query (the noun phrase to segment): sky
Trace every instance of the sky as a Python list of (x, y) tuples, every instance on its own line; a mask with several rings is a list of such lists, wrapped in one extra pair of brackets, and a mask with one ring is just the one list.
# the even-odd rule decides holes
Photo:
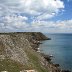
[(72, 0), (0, 0), (0, 32), (35, 32), (39, 31), (40, 32), (55, 33), (72, 33)]

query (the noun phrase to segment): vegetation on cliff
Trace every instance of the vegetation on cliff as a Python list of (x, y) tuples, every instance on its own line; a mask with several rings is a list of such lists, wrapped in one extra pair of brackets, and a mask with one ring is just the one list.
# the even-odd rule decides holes
[(24, 33), (20, 32), (22, 33), (19, 32), (17, 33), (0, 33), (0, 71), (4, 71), (5, 70), (9, 72), (19, 72), (23, 70), (35, 69), (37, 72), (48, 72), (48, 68), (47, 70), (46, 68), (43, 64), (42, 66), (43, 61), (43, 57), (40, 55), (34, 50), (33, 49), (32, 44), (34, 47), (33, 43), (34, 44), (33, 42), (39, 40), (44, 40), (49, 39), (41, 33), (39, 32), (29, 32), (25, 33), (27, 32)]
[(32, 72), (71, 72), (67, 70), (62, 70), (59, 68), (59, 64), (53, 64), (51, 61), (51, 60), (50, 56), (43, 54), (39, 52), (38, 53), (38, 48), (41, 40), (46, 40), (51, 39), (46, 37), (46, 36), (39, 32), (23, 32), (25, 33), (21, 32), (16, 32), (14, 33), (0, 33), (0, 72), (2, 71), (15, 72), (25, 72), (23, 71), (27, 72), (24, 70), (35, 70)]

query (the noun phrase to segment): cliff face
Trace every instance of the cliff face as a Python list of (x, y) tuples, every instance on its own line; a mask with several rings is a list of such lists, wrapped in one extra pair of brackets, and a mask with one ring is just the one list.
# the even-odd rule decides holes
[(48, 70), (42, 65), (43, 63), (44, 58), (40, 55), (34, 50), (33, 51), (33, 46), (35, 46), (36, 45), (37, 47), (36, 43), (35, 45), (36, 41), (40, 40), (44, 40), (49, 39), (41, 33), (39, 32), (34, 32), (36, 33), (32, 32), (26, 32), (28, 33), (24, 32), (26, 33), (0, 33), (0, 71), (2, 71), (6, 70), (10, 72), (20, 72), (21, 70), (30, 69), (34, 69), (38, 71), (36, 72), (48, 72)]

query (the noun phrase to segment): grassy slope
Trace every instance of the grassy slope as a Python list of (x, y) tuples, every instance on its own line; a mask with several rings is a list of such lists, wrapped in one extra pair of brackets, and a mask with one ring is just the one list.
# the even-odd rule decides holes
[[(25, 51), (29, 59), (29, 64), (28, 65), (24, 65), (24, 66), (21, 64), (17, 62), (14, 61), (9, 59), (0, 60), (0, 71), (4, 71), (5, 70), (9, 71), (9, 72), (20, 72), (21, 70), (24, 70), (24, 69), (36, 69), (38, 72), (48, 72), (48, 70), (44, 66), (43, 67), (40, 61), (41, 61), (41, 56), (33, 50), (31, 48), (28, 48), (28, 49), (24, 48), (24, 51)], [(3, 44), (1, 44), (1, 42), (0, 42), (0, 48), (1, 49), (0, 52), (1, 54), (2, 54), (4, 51), (3, 49), (4, 47), (3, 47)], [(14, 37), (13, 38), (14, 38)], [(2, 45), (2, 46), (1, 45)], [(3, 51), (3, 52), (2, 51)], [(2, 52), (2, 53), (1, 53)]]
[(0, 71), (4, 71), (13, 72), (20, 72), (20, 69), (21, 71), (24, 67), (24, 66), (20, 64), (9, 59), (5, 59), (1, 61), (0, 59)]
[(29, 58), (29, 64), (24, 66), (17, 62), (10, 60), (11, 59), (0, 60), (0, 71), (2, 71), (6, 70), (10, 72), (20, 72), (21, 70), (30, 69), (35, 69), (39, 72), (48, 72), (48, 70), (42, 66), (40, 62), (40, 58), (39, 53), (38, 55), (35, 51), (28, 49), (26, 50), (25, 50), (27, 54), (27, 55)]
[(31, 64), (31, 67), (34, 69), (38, 70), (38, 72), (48, 72), (48, 69), (47, 69), (43, 66), (42, 65), (40, 61), (41, 61), (41, 56), (39, 54), (32, 50), (28, 50), (27, 48), (26, 52), (30, 60), (29, 60)]

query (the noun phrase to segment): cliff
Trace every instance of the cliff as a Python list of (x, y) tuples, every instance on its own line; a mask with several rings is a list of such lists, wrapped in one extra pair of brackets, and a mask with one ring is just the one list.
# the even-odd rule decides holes
[(13, 33), (0, 33), (0, 72), (71, 72), (69, 71), (62, 70), (59, 68), (59, 64), (53, 64), (51, 61), (51, 57), (47, 55), (43, 54), (39, 52), (38, 51), (39, 44), (41, 44), (40, 41), (45, 40), (49, 40), (51, 39), (46, 37), (46, 36), (39, 32), (17, 32)]
[(33, 49), (34, 44), (36, 47), (39, 42), (36, 41), (40, 40), (44, 40), (49, 39), (41, 33), (39, 32), (28, 32), (22, 33), (24, 32), (19, 33), (21, 32), (17, 32), (15, 33), (0, 33), (0, 71), (5, 71), (3, 70), (10, 72), (19, 72), (23, 70), (28, 70), (33, 69), (37, 71), (38, 72), (48, 72), (48, 69), (42, 65), (43, 59), (44, 58)]

